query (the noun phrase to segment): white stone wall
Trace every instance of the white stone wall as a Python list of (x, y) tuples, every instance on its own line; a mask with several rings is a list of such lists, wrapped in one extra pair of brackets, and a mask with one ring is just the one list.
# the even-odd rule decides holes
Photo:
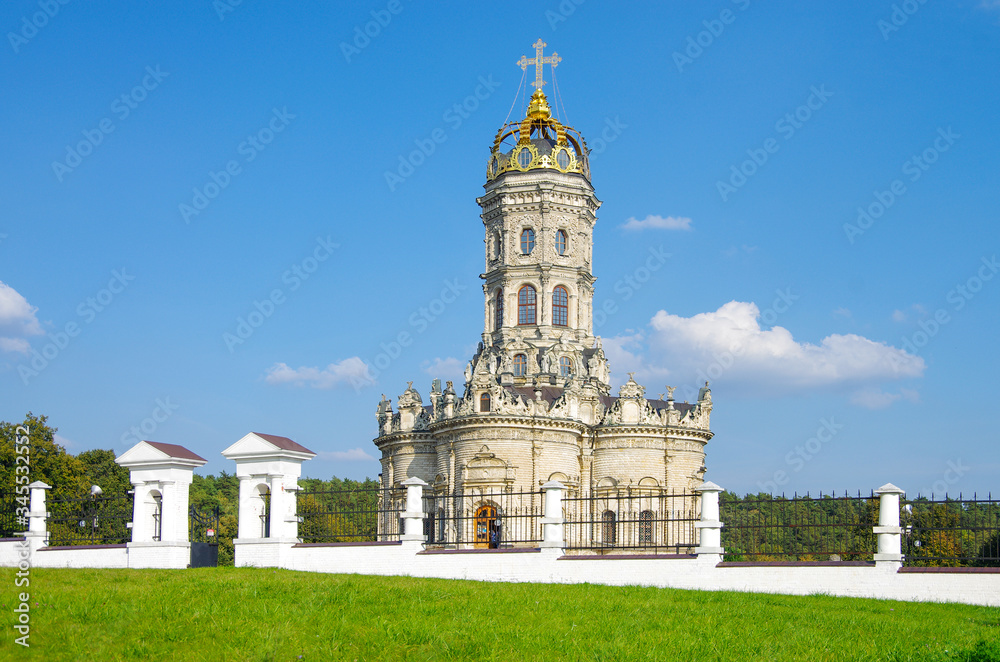
[(1000, 573), (921, 573), (897, 572), (895, 564), (872, 566), (717, 566), (714, 559), (625, 559), (610, 557), (565, 557), (557, 550), (502, 552), (479, 551), (460, 553), (422, 553), (421, 543), (404, 542), (390, 545), (287, 546), (284, 550), (242, 548), (237, 554), (237, 563), (242, 566), (275, 567), (306, 571), (408, 576), (485, 581), (600, 584), (650, 586), (700, 590), (717, 590), (804, 595), (820, 593), (838, 596), (933, 602), (955, 602), (1000, 607)]

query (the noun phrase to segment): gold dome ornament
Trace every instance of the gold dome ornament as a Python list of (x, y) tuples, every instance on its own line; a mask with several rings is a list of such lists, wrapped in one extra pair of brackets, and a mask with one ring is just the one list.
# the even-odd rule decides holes
[(520, 121), (505, 124), (497, 133), (487, 165), (487, 181), (491, 181), (505, 172), (512, 171), (524, 172), (539, 169), (554, 169), (564, 173), (577, 173), (590, 178), (587, 144), (579, 131), (563, 124), (553, 117), (551, 108), (542, 88), (546, 83), (542, 74), (544, 64), (549, 64), (554, 68), (562, 60), (555, 52), (550, 56), (543, 56), (543, 49), (547, 44), (540, 39), (534, 45), (537, 57), (531, 58), (523, 56), (516, 64), (524, 70), (530, 65), (535, 65), (536, 75), (532, 85), (536, 88), (529, 101), (525, 117)]

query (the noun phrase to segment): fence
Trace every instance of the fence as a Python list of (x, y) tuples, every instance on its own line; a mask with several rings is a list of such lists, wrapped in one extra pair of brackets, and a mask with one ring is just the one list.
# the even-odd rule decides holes
[(974, 494), (972, 499), (963, 499), (961, 495), (956, 499), (946, 498), (937, 500), (920, 497), (904, 502), (900, 522), (904, 532), (903, 537), (904, 565), (914, 567), (940, 566), (945, 567), (1000, 567), (1000, 500), (992, 500), (991, 494), (985, 499), (979, 499)]
[(698, 544), (698, 533), (695, 525), (699, 520), (699, 497), (695, 494), (681, 492), (675, 493), (626, 490), (586, 496), (567, 496), (563, 498), (565, 525), (565, 549), (576, 554), (587, 552), (616, 553), (631, 551), (690, 554)]
[(0, 493), (0, 538), (11, 538), (24, 531), (28, 528), (26, 515), (28, 511), (29, 501), (27, 494), (19, 496), (12, 493)]
[(297, 515), (299, 519), (299, 538), (306, 543), (386, 541), (400, 540), (400, 518), (405, 505), (405, 489), (394, 489), (372, 488), (368, 489), (318, 491), (298, 491), (297, 496)]
[(110, 545), (128, 543), (131, 539), (131, 525), (133, 513), (133, 497), (129, 495), (93, 495), (81, 498), (54, 499), (48, 502), (47, 530), (49, 534), (48, 545), (53, 546)]
[(786, 498), (760, 495), (742, 498), (725, 492), (721, 500), (722, 540), (725, 561), (872, 561), (876, 547), (876, 535), (873, 530), (879, 518), (879, 499), (875, 494), (838, 497), (827, 495)]
[(541, 491), (509, 491), (501, 489), (485, 489), (473, 488), (450, 494), (442, 493), (424, 496), (424, 509), (427, 514), (424, 521), (424, 532), (429, 546), (436, 547), (473, 548), (490, 549), (533, 546), (542, 541), (541, 521), (544, 499)]

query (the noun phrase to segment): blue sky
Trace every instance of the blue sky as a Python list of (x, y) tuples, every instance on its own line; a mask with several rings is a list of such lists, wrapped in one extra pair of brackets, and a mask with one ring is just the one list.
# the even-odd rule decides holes
[[(17, 0), (0, 9), (4, 140), (0, 179), (0, 419), (19, 421), (28, 410), (49, 416), (70, 452), (106, 447), (121, 453), (141, 438), (185, 445), (210, 460), (203, 472), (233, 471), (218, 452), (249, 431), (286, 435), (320, 454), (303, 468), (310, 477), (377, 475), (375, 408), (382, 392), (395, 399), (410, 379), (426, 398), (432, 377), (458, 379), (482, 332), (483, 229), (475, 199), (482, 191), (489, 145), (515, 100), (523, 72), (514, 64), (540, 37), (564, 59), (556, 70), (562, 119), (582, 131), (592, 149), (592, 181), (603, 204), (595, 234), (596, 305), (617, 388), (629, 370), (655, 395), (671, 384), (685, 400), (707, 375), (715, 399), (707, 478), (735, 491), (866, 490), (891, 481), (910, 492), (996, 490), (1000, 458), (997, 441), (998, 232), (1000, 3), (991, 1), (794, 3), (751, 0), (621, 5), (575, 0), (494, 4), (387, 2), (270, 4), (203, 0), (154, 5)], [(367, 364), (376, 383), (357, 382)]]

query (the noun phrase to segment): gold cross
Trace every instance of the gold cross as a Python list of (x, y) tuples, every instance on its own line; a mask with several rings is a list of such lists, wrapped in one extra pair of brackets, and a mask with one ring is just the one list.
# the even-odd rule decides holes
[(543, 48), (548, 45), (539, 38), (533, 45), (536, 51), (536, 57), (532, 58), (528, 58), (524, 55), (517, 63), (524, 71), (530, 65), (535, 65), (536, 71), (536, 76), (535, 80), (532, 84), (536, 89), (541, 90), (542, 86), (546, 84), (542, 76), (543, 64), (551, 64), (551, 68), (555, 68), (561, 59), (554, 51), (551, 56), (543, 57)]

